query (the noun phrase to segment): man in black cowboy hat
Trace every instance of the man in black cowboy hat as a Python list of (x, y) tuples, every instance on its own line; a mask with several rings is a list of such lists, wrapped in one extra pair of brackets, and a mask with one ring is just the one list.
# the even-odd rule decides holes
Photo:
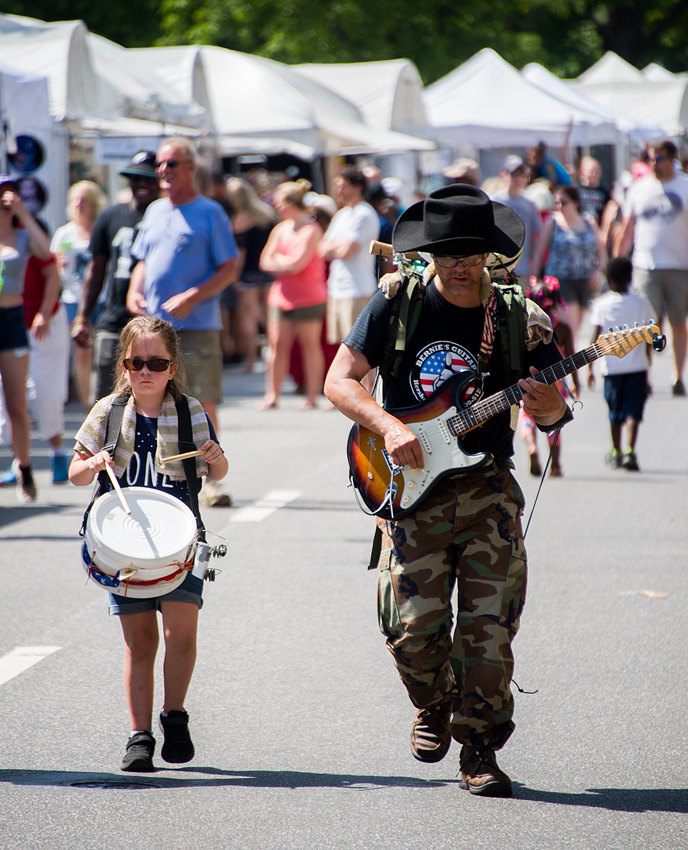
[[(460, 758), (463, 788), (482, 796), (511, 796), (511, 779), (498, 767), (495, 755), (513, 732), (513, 698), (509, 687), (514, 664), (511, 648), (525, 599), (526, 563), (521, 524), (523, 496), (512, 474), (513, 432), (508, 408), (467, 433), (460, 442), (466, 454), (489, 452), (486, 464), (440, 479), (418, 508), (399, 521), (376, 520), (383, 536), (379, 566), (379, 620), (399, 674), (417, 711), (411, 734), (412, 753), (420, 761), (437, 762), (446, 755), (453, 737), (463, 745)], [(466, 407), (508, 387), (510, 379), (499, 333), (500, 302), (485, 267), (489, 254), (516, 257), (523, 243), (524, 227), (517, 215), (504, 205), (493, 202), (479, 189), (465, 184), (442, 188), (404, 212), (394, 228), (393, 245), (396, 252), (422, 251), (432, 255), (420, 318), (406, 345), (396, 376), (385, 379), (382, 408), (359, 383), (369, 370), (383, 364), (394, 298), (378, 291), (340, 348), (326, 380), (325, 393), (345, 415), (380, 437), (394, 465), (424, 469), (424, 450), (415, 434), (391, 411), (422, 405), (442, 379), (467, 370), (481, 374), (464, 395)], [(528, 304), (528, 336), (520, 365), (523, 406), (543, 430), (551, 430), (572, 417), (557, 388), (537, 381), (530, 376), (561, 359), (546, 320), (538, 319), (536, 306)], [(458, 590), (455, 634), (453, 640), (451, 597), (455, 584)]]
[(159, 185), (156, 170), (156, 154), (145, 150), (135, 154), (129, 164), (119, 172), (127, 179), (132, 195), (131, 202), (109, 206), (99, 214), (94, 224), (90, 245), (92, 260), (87, 270), (79, 306), (72, 324), (71, 336), (79, 346), (91, 346), (89, 319), (96, 307), (101, 291), (106, 287), (106, 301), (96, 321), (90, 397), (91, 404), (112, 392), (114, 381), (115, 349), (121, 330), (131, 317), (126, 308), (126, 300), (133, 264), (130, 251), (140, 223), (147, 208), (159, 195)]

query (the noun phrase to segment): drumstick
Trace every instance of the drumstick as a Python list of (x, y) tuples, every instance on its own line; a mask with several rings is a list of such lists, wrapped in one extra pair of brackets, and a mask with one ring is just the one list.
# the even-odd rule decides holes
[(171, 456), (165, 458), (161, 458), (161, 463), (164, 464), (189, 458), (194, 458), (202, 455), (204, 451), (200, 450), (196, 450)]
[[(377, 241), (371, 241), (369, 253), (375, 255), (388, 257), (392, 257), (394, 253), (392, 245)], [(419, 253), (414, 251), (404, 253), (406, 257), (411, 260), (421, 260), (423, 259)]]
[(121, 487), (113, 470), (107, 463), (105, 468), (122, 505), (127, 515), (131, 515), (131, 510), (128, 505), (122, 491)]

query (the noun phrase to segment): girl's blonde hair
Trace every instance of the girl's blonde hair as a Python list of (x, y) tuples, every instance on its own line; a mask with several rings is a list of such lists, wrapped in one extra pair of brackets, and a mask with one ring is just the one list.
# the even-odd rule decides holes
[(280, 195), (286, 203), (291, 204), (299, 209), (304, 210), (308, 208), (304, 201), (304, 197), (312, 188), (311, 183), (305, 179), (302, 178), (295, 182), (285, 182), (278, 185), (274, 191), (273, 196)]
[(121, 332), (117, 349), (115, 394), (129, 394), (130, 388), (123, 366), (123, 362), (131, 348), (143, 338), (154, 336), (160, 337), (169, 355), (171, 362), (176, 363), (178, 367), (175, 373), (168, 382), (167, 389), (176, 403), (187, 390), (186, 372), (183, 360), (183, 356), (176, 331), (169, 323), (161, 319), (149, 316), (138, 316), (130, 320)]
[(258, 226), (265, 226), (274, 222), (276, 218), (274, 210), (266, 203), (260, 199), (252, 185), (243, 178), (232, 176), (226, 182), (227, 195), (235, 213), (243, 213), (253, 220)]
[(96, 215), (106, 206), (106, 199), (100, 187), (95, 182), (87, 180), (82, 180), (72, 185), (69, 189), (67, 195), (67, 199), (66, 213), (69, 221), (75, 220), (76, 212), (74, 202), (75, 197), (79, 192), (94, 205)]

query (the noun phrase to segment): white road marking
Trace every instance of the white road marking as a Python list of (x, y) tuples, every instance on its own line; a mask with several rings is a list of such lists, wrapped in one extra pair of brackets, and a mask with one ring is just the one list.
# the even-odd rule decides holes
[(303, 494), (299, 491), (285, 490), (275, 490), (267, 493), (262, 499), (258, 500), (252, 504), (241, 508), (229, 518), (229, 522), (260, 522), (282, 507), (293, 501)]
[(51, 646), (53, 647), (17, 647), (0, 659), (0, 686), (20, 674), (49, 655), (61, 649), (61, 647)]

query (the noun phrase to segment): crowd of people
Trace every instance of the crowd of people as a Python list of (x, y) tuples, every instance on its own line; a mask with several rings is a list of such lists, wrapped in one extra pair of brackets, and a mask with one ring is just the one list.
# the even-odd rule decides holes
[[(129, 192), (124, 201), (106, 207), (104, 193), (95, 181), (82, 180), (71, 186), (66, 201), (68, 222), (51, 236), (48, 256), (25, 254), (26, 274), (22, 301), (27, 334), (26, 359), (9, 357), (3, 371), (6, 401), (0, 410), (4, 441), (10, 432), (16, 461), (0, 475), (0, 485), (16, 484), (21, 501), (32, 501), (35, 491), (27, 445), (29, 407), (12, 390), (16, 381), (27, 380), (29, 402), (43, 439), (49, 441), (54, 484), (66, 481), (66, 457), (62, 444), (63, 410), (69, 386), (85, 411), (112, 389), (116, 346), (120, 332), (132, 316), (152, 312), (171, 321), (185, 342), (192, 389), (202, 400), (217, 429), (223, 363), (240, 363), (250, 372), (263, 359), (266, 378), (261, 410), (276, 409), (289, 373), (303, 397), (301, 408), (332, 407), (320, 393), (336, 350), (376, 291), (380, 274), (393, 269), (389, 260), (371, 258), (367, 246), (376, 238), (389, 243), (402, 206), (378, 167), (345, 165), (334, 179), (331, 196), (316, 194), (308, 181), (260, 172), (227, 177), (209, 169), (186, 139), (173, 139), (161, 153), (141, 150), (121, 172)], [(525, 225), (525, 240), (512, 273), (526, 296), (542, 295), (543, 284), (556, 304), (558, 335), (570, 350), (591, 304), (608, 288), (607, 262), (614, 257), (631, 257), (633, 271), (629, 291), (644, 295), (646, 312), (636, 320), (669, 320), (675, 371), (672, 394), (685, 395), (684, 371), (687, 348), (688, 276), (688, 180), (678, 161), (676, 147), (669, 140), (647, 150), (619, 178), (612, 192), (603, 182), (600, 162), (588, 155), (568, 170), (541, 146), (504, 159), (497, 176), (481, 182), (479, 163), (464, 156), (442, 171), (449, 184), (481, 185), (491, 198), (515, 212)], [(23, 219), (13, 211), (21, 202), (11, 177), (2, 175), (4, 205), (18, 234), (44, 226), (22, 209)], [(203, 491), (206, 505), (228, 505), (232, 498), (217, 483)], [(541, 466), (533, 433), (527, 422), (521, 426), (535, 475)], [(17, 311), (21, 297), (3, 285), (0, 307), (9, 299)], [(572, 397), (579, 394), (578, 378), (561, 388)], [(634, 442), (623, 450), (634, 453), (626, 468), (638, 468)], [(551, 474), (562, 474), (557, 443)], [(363, 380), (370, 390), (373, 372)]]
[[(30, 407), (50, 451), (53, 484), (89, 485), (106, 471), (122, 487), (139, 486), (164, 490), (192, 508), (202, 535), (199, 503), (216, 508), (232, 504), (222, 482), (229, 467), (219, 442), (224, 362), (240, 362), (249, 372), (264, 358), (265, 388), (260, 410), (277, 409), (290, 371), (303, 392), (302, 409), (337, 408), (370, 434), (367, 445), (384, 444), (384, 459), (393, 476), (423, 469), (433, 445), (398, 412), (421, 407), (446, 382), (470, 369), (477, 376), (464, 398), (468, 407), (516, 382), (531, 475), (543, 475), (537, 432), (548, 435), (550, 475), (563, 476), (561, 428), (573, 418), (569, 403), (580, 395), (581, 377), (542, 383), (533, 376), (572, 356), (588, 309), (594, 338), (609, 326), (669, 320), (675, 370), (672, 395), (685, 396), (683, 373), (688, 345), (688, 184), (672, 141), (659, 142), (610, 190), (602, 184), (600, 162), (584, 156), (572, 174), (540, 146), (523, 156), (507, 155), (497, 178), (482, 183), (478, 163), (463, 157), (443, 171), (448, 183), (404, 209), (378, 168), (344, 165), (333, 180), (333, 196), (320, 195), (299, 175), (215, 175), (187, 139), (174, 137), (154, 151), (139, 151), (121, 171), (128, 194), (109, 207), (98, 184), (84, 179), (69, 189), (66, 223), (50, 239), (44, 226), (29, 213), (11, 176), (0, 173), (0, 332), (1, 420), (6, 420), (15, 460), (0, 482), (15, 485), (20, 503), (38, 498), (30, 460)], [(463, 788), (478, 796), (511, 796), (511, 780), (497, 765), (496, 753), (513, 734), (512, 645), (525, 600), (526, 560), (521, 524), (523, 497), (512, 471), (514, 425), (509, 409), (494, 411), (460, 442), (464, 463), (438, 481), (419, 507), (385, 517), (400, 487), (390, 484), (378, 516), (373, 562), (379, 569), (379, 622), (416, 713), (411, 733), (411, 753), (422, 762), (438, 762), (458, 740)], [(165, 700), (159, 721), (164, 737), (162, 760), (184, 764), (195, 756), (184, 702), (193, 673), (203, 581), (190, 571), (175, 591), (142, 599), (110, 594), (110, 613), (120, 617), (125, 645), (125, 688), (132, 726), (121, 769), (153, 771), (153, 672), (158, 645), (157, 611), (161, 612), (165, 639)], [(610, 410), (610, 466), (638, 472), (637, 437), (650, 387), (650, 351), (641, 345), (630, 357), (603, 364), (604, 396)], [(62, 442), (69, 375), (85, 416), (70, 465)], [(419, 251), (428, 262), (424, 270), (371, 255), (370, 242), (392, 242), (395, 255)], [(186, 439), (186, 415), (198, 457), (188, 465), (164, 466)], [(511, 270), (506, 280), (491, 277), (492, 254)], [(461, 609), (453, 636), (451, 594), (457, 584)], [(120, 409), (115, 442), (109, 443), (111, 415)], [(586, 381), (595, 386), (592, 363)]]

